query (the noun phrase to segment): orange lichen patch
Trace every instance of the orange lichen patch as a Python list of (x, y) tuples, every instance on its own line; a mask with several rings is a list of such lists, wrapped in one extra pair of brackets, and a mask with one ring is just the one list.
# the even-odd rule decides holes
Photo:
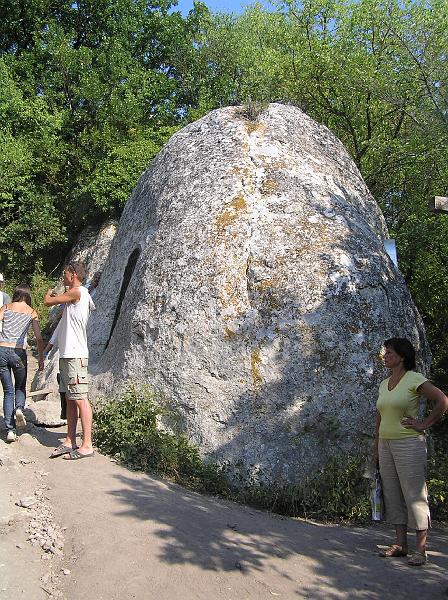
[(278, 277), (274, 277), (276, 278), (265, 279), (261, 281), (256, 284), (256, 288), (259, 293), (268, 292), (272, 292), (271, 293), (278, 287), (280, 283), (280, 279)]
[(231, 306), (237, 307), (239, 298), (239, 292), (237, 284), (236, 286), (236, 281), (228, 281), (223, 287), (219, 299), (221, 303), (224, 308)]
[(246, 131), (250, 134), (257, 131), (261, 133), (265, 131), (266, 127), (264, 123), (256, 122), (257, 121), (252, 121), (246, 120), (245, 125)]
[[(237, 177), (242, 183), (243, 187), (247, 193), (252, 193), (255, 189), (255, 173), (248, 168), (248, 166), (235, 166), (230, 169), (229, 174)], [(246, 190), (246, 186), (249, 186), (250, 190)]]
[(216, 225), (219, 233), (223, 233), (226, 229), (228, 227), (234, 223), (237, 219), (239, 214), (247, 208), (246, 200), (241, 196), (236, 196), (225, 209), (223, 213), (217, 217), (216, 221)]
[(273, 287), (275, 284), (274, 280), (272, 279), (266, 279), (257, 284), (257, 288), (259, 292), (262, 292), (269, 288)]
[(276, 191), (278, 188), (278, 183), (275, 181), (271, 179), (266, 179), (263, 183), (260, 190), (262, 195), (269, 195)]
[(285, 160), (271, 159), (271, 157), (267, 157), (262, 155), (261, 158), (265, 158), (267, 163), (269, 164), (269, 169), (276, 171), (287, 168), (290, 166), (287, 162), (283, 161)]
[(228, 326), (225, 326), (224, 331), (224, 337), (227, 339), (232, 339), (237, 335), (235, 331), (231, 330)]
[(250, 176), (251, 174), (251, 172), (247, 166), (242, 167), (234, 166), (230, 171), (231, 174), (246, 176)]
[(235, 256), (228, 256), (229, 260), (222, 273), (219, 284), (218, 301), (220, 305), (223, 309), (227, 309), (232, 308), (232, 318), (236, 318), (245, 310), (243, 299), (244, 295), (242, 291), (246, 288), (246, 262)]
[(260, 354), (260, 349), (261, 348), (257, 347), (251, 351), (251, 371), (253, 383), (256, 388), (260, 387), (263, 383), (263, 379), (260, 370), (261, 359)]

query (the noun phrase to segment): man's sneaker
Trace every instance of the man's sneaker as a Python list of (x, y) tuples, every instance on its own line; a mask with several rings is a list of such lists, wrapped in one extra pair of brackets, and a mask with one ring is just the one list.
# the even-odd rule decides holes
[(15, 413), (15, 417), (16, 425), (19, 428), (25, 428), (26, 426), (26, 419), (21, 409), (16, 409)]
[(9, 432), (8, 430), (6, 441), (9, 443), (15, 442), (17, 437), (15, 432), (11, 430)]

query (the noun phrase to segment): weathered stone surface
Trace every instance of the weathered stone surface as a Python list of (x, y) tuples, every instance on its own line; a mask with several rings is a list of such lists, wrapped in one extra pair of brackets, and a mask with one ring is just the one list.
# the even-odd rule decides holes
[[(359, 448), (372, 430), (377, 387), (384, 374), (378, 355), (383, 339), (393, 335), (408, 336), (420, 349), (421, 366), (426, 367), (430, 356), (421, 322), (402, 277), (383, 250), (387, 232), (384, 220), (350, 156), (336, 137), (297, 108), (272, 103), (253, 123), (243, 118), (236, 107), (217, 110), (175, 134), (142, 177), (124, 211), (105, 266), (97, 300), (101, 308), (92, 315), (89, 326), (94, 396), (112, 396), (127, 380), (145, 382), (158, 389), (181, 414), (184, 428), (205, 454), (233, 464), (246, 477), (250, 475), (263, 481), (297, 481), (327, 462), (330, 456)], [(131, 279), (126, 291), (122, 285), (124, 278)]]
[[(88, 226), (80, 234), (76, 243), (69, 254), (65, 259), (62, 266), (67, 264), (72, 261), (80, 260), (85, 263), (87, 270), (87, 277), (86, 282), (90, 280), (97, 271), (101, 272), (106, 261), (111, 244), (117, 230), (117, 222), (113, 220), (109, 220), (98, 226)], [(50, 309), (49, 319), (51, 327), (55, 327), (60, 317), (61, 311), (60, 307), (55, 306)], [(64, 289), (63, 284), (62, 272), (57, 290), (62, 293)]]
[(44, 401), (35, 402), (28, 405), (25, 410), (25, 415), (28, 421), (37, 425), (48, 426), (59, 426), (64, 424), (67, 422), (61, 419), (60, 415), (61, 411), (60, 403), (53, 401)]
[(87, 276), (89, 280), (93, 276), (95, 272), (102, 270), (107, 258), (110, 248), (112, 242), (117, 230), (117, 222), (113, 220), (109, 220), (97, 227), (91, 226), (87, 227), (83, 230), (71, 252), (67, 258), (66, 263), (72, 260), (82, 260), (85, 264), (87, 268)]
[[(95, 273), (102, 270), (108, 254), (112, 241), (117, 229), (117, 221), (109, 220), (98, 227), (86, 227), (80, 235), (75, 245), (69, 255), (64, 261), (64, 265), (73, 260), (82, 260), (87, 268), (87, 279), (91, 278)], [(59, 354), (56, 348), (49, 355), (43, 372), (37, 371), (31, 385), (33, 391), (50, 388), (54, 391), (44, 396), (34, 396), (34, 402), (41, 400), (60, 404), (57, 379)], [(36, 422), (40, 424), (55, 425), (61, 423), (55, 423), (56, 408), (51, 409), (37, 409), (36, 418), (46, 415), (54, 422), (50, 423)], [(55, 328), (62, 312), (61, 307), (57, 306), (50, 310), (49, 318), (51, 329)], [(62, 276), (59, 285), (59, 292), (64, 292)], [(38, 411), (45, 411), (41, 415)]]
[(37, 395), (33, 397), (33, 405), (39, 403), (40, 401), (51, 402), (59, 404), (60, 400), (58, 389), (57, 374), (59, 371), (58, 360), (59, 362), (59, 354), (57, 350), (53, 350), (49, 353), (48, 358), (45, 362), (43, 371), (36, 371), (35, 375), (32, 382), (31, 387), (32, 391), (52, 389), (51, 393), (43, 395)]

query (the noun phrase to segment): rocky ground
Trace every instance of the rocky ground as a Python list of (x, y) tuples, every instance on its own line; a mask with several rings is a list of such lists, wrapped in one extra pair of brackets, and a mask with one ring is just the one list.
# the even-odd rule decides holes
[(130, 471), (98, 453), (94, 458), (73, 462), (48, 458), (51, 449), (62, 438), (63, 429), (50, 430), (34, 427), (12, 445), (0, 440), (0, 600), (59, 598), (69, 600), (121, 600), (125, 598), (169, 600), (178, 599), (263, 599), (267, 598), (350, 599), (354, 598), (386, 600), (406, 594), (407, 600), (448, 597), (448, 532), (442, 529), (432, 530), (428, 566), (418, 569), (408, 567), (405, 559), (386, 560), (376, 556), (377, 546), (388, 542), (390, 532), (384, 526), (365, 528), (324, 525), (276, 516), (220, 500), (201, 496), (177, 486), (141, 473)]
[(45, 465), (36, 453), (39, 443), (31, 433), (24, 433), (17, 444), (5, 444), (4, 439), (0, 441), (0, 476), (1, 480), (0, 501), (0, 598), (19, 598), (26, 597), (36, 599), (52, 597), (62, 597), (60, 577), (64, 572), (62, 565), (64, 542), (64, 534), (55, 517), (49, 498), (48, 472), (44, 470)]

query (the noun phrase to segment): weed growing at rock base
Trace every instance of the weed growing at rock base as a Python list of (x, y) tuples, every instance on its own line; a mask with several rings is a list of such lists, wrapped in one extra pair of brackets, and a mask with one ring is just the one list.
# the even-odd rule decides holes
[(433, 436), (432, 440), (433, 444), (428, 459), (428, 487), (431, 509), (431, 514), (433, 518), (444, 522), (448, 522), (448, 463), (447, 459), (448, 447), (448, 417), (447, 415), (432, 428)]
[(167, 431), (161, 425), (161, 419), (169, 413), (162, 405), (162, 399), (147, 388), (139, 388), (129, 387), (119, 400), (108, 402), (95, 412), (94, 429), (94, 440), (100, 450), (122, 461), (131, 468), (161, 474), (177, 482), (199, 490), (214, 494), (223, 493), (225, 486), (219, 466), (203, 462), (196, 447), (190, 443), (184, 434)]

